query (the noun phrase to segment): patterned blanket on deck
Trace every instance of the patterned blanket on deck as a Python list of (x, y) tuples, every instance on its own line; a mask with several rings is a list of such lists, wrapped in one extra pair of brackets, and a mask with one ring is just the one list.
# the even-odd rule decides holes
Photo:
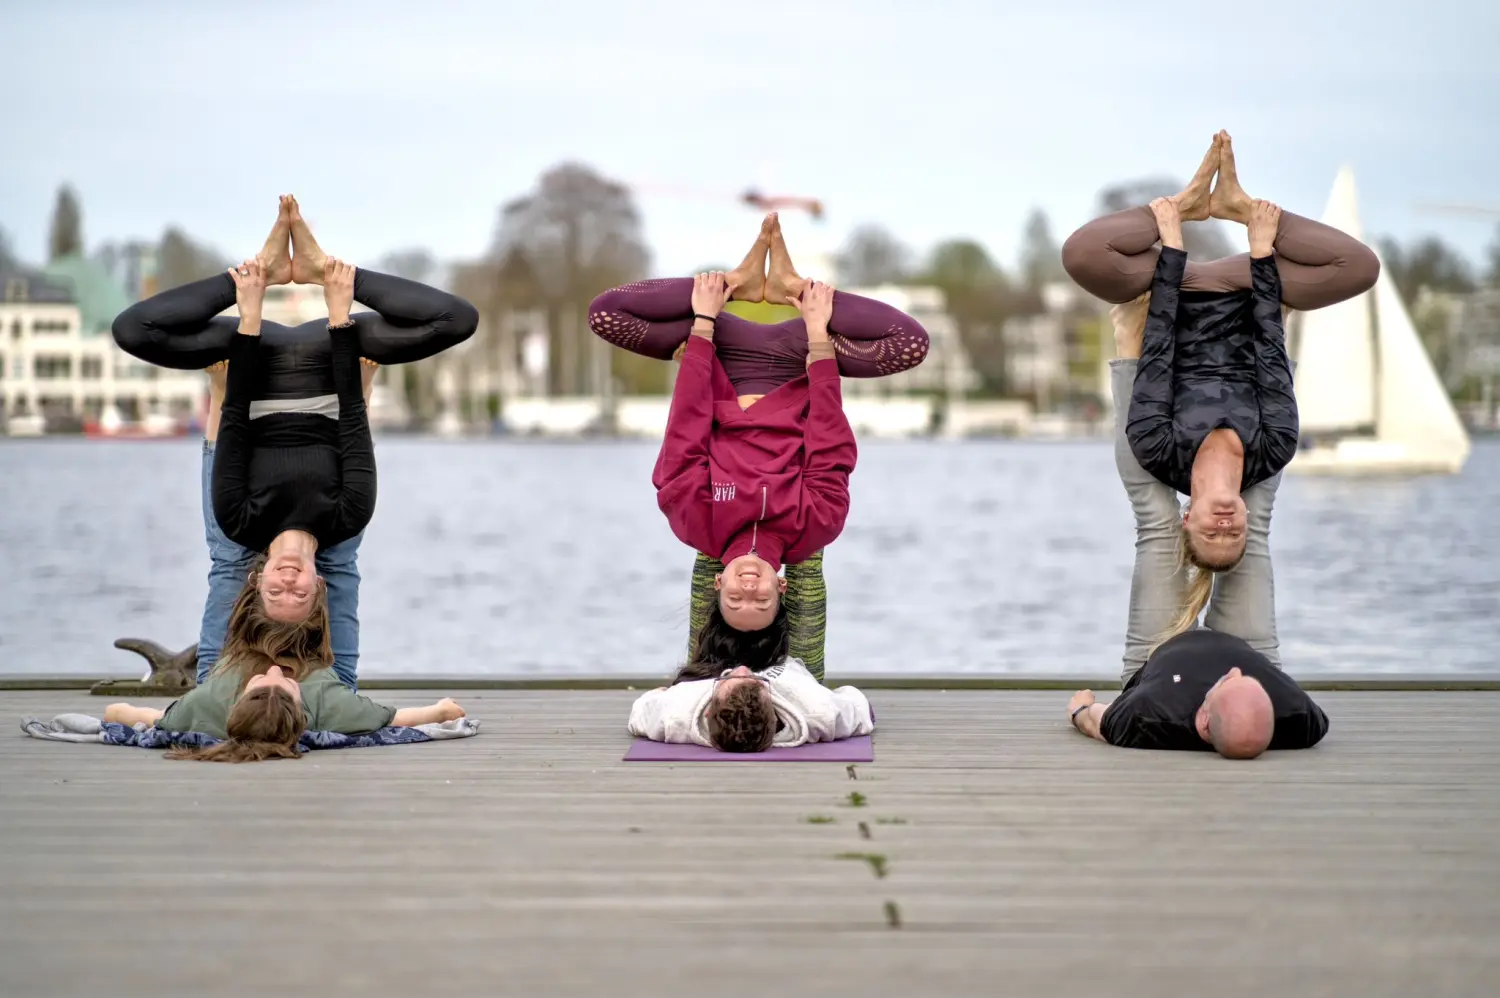
[[(217, 744), (219, 740), (201, 733), (164, 731), (152, 726), (131, 727), (81, 714), (59, 714), (50, 721), (29, 717), (22, 721), (22, 732), (32, 737), (47, 740), (94, 743), (155, 749), (165, 749), (177, 746), (201, 747)], [(452, 721), (411, 727), (386, 727), (366, 734), (350, 735), (328, 731), (305, 731), (299, 745), (300, 751), (372, 747), (471, 737), (478, 733), (480, 721), (466, 717)]]

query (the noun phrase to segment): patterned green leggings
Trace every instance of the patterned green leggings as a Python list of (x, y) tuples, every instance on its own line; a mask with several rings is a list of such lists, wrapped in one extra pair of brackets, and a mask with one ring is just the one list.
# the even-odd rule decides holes
[[(823, 552), (819, 551), (802, 564), (786, 566), (787, 591), (784, 595), (790, 626), (790, 654), (803, 662), (811, 673), (821, 682), (824, 677), (824, 659), (826, 624), (826, 589), (822, 572)], [(714, 587), (714, 577), (723, 570), (723, 563), (698, 552), (693, 569), (690, 611), (689, 656), (695, 648), (698, 634), (707, 621), (709, 606), (718, 599)]]

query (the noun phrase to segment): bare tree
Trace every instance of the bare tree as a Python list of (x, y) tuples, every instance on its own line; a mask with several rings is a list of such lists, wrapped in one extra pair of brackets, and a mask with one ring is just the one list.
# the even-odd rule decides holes
[(1041, 307), (1035, 294), (1023, 289), (1016, 289), (982, 246), (975, 241), (958, 239), (939, 244), (931, 253), (922, 278), (923, 282), (944, 290), (948, 312), (955, 324), (961, 341), (988, 394), (1003, 396), (1008, 391), (1007, 361), (1003, 330), (1006, 320), (1017, 315), (1032, 314)]
[(57, 191), (49, 235), (49, 260), (54, 261), (64, 257), (83, 254), (84, 249), (82, 231), (82, 220), (81, 207), (77, 194), (70, 185), (65, 184)]
[(515, 308), (528, 299), (546, 311), (550, 333), (549, 388), (556, 394), (577, 394), (589, 387), (598, 392), (599, 350), (587, 328), (587, 307), (592, 298), (604, 289), (643, 277), (649, 262), (636, 205), (628, 189), (581, 164), (565, 163), (545, 172), (534, 191), (503, 206), (489, 258), (494, 290), (489, 297)]
[(1500, 289), (1500, 226), (1497, 226), (1493, 240), (1486, 249), (1486, 282), (1490, 287)]
[(1470, 262), (1454, 249), (1436, 236), (1428, 236), (1406, 247), (1388, 237), (1378, 240), (1384, 267), (1395, 284), (1403, 300), (1410, 305), (1424, 288), (1436, 292), (1466, 293), (1475, 290), (1477, 285)]
[(1033, 210), (1028, 219), (1024, 231), (1020, 263), (1022, 281), (1029, 290), (1038, 291), (1049, 282), (1068, 280), (1062, 264), (1060, 246), (1052, 237), (1049, 220), (1044, 211), (1039, 208)]
[(438, 268), (436, 261), (430, 252), (422, 248), (410, 248), (387, 253), (378, 260), (374, 269), (378, 271), (421, 283), (430, 283)]
[(873, 225), (864, 225), (852, 231), (838, 255), (837, 266), (841, 283), (857, 287), (869, 287), (887, 283), (900, 283), (910, 276), (911, 250), (883, 228)]
[[(1134, 207), (1143, 206), (1156, 198), (1174, 195), (1180, 192), (1184, 185), (1168, 177), (1155, 177), (1121, 183), (1106, 188), (1099, 193), (1097, 215), (1101, 216)], [(1184, 246), (1189, 259), (1206, 261), (1218, 259), (1235, 254), (1234, 250), (1216, 221), (1186, 222), (1183, 227)]]

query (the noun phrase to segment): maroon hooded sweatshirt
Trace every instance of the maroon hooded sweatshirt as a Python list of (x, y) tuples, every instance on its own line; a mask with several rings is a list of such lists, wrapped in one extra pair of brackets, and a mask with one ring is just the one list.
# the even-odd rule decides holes
[(652, 477), (660, 506), (679, 540), (724, 563), (752, 551), (776, 568), (804, 561), (840, 536), (849, 510), (849, 478), (857, 459), (855, 436), (843, 412), (840, 378), (836, 359), (817, 359), (808, 364), (807, 374), (777, 388), (743, 411), (710, 339), (690, 335), (676, 381), (665, 437)]

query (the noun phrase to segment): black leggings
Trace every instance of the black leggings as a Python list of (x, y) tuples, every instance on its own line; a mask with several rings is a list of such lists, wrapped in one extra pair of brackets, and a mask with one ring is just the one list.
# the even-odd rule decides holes
[[(176, 370), (200, 370), (227, 359), (239, 318), (218, 315), (236, 303), (234, 280), (226, 273), (159, 293), (126, 309), (113, 322), (113, 336), (123, 351), (147, 363)], [(408, 363), (428, 358), (468, 339), (477, 329), (478, 311), (466, 300), (420, 283), (360, 268), (355, 271), (354, 299), (375, 311), (354, 313), (361, 356), (383, 365)], [(291, 327), (267, 322), (262, 324), (262, 365), (267, 380), (260, 398), (298, 398), (332, 392), (331, 349), (326, 318)]]

